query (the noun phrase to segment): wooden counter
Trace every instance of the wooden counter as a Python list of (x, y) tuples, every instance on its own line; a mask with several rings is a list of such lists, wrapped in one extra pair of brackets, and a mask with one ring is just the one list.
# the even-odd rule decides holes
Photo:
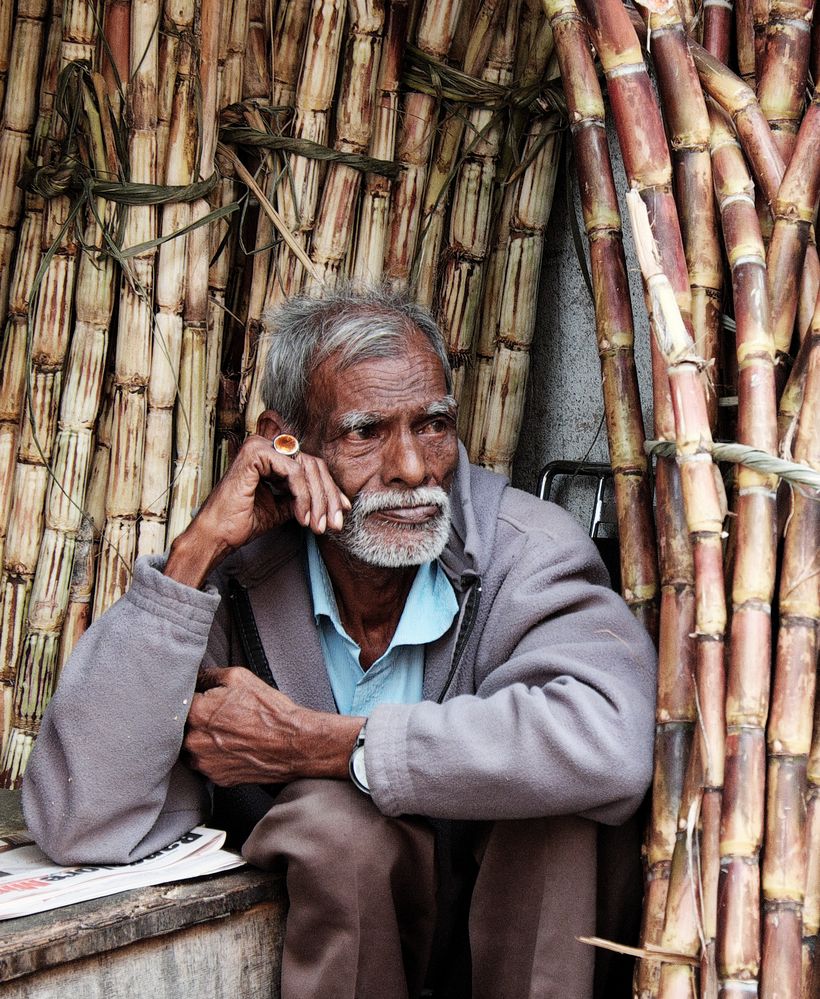
[(0, 998), (5, 999), (257, 999), (277, 999), (287, 898), (283, 878), (248, 868), (243, 868), (223, 874), (135, 890), (0, 923)]

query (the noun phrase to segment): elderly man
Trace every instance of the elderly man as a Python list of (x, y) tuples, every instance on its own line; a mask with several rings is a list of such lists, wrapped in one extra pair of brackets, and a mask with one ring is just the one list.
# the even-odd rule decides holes
[[(565, 513), (509, 487), (505, 479), (469, 465), (457, 438), (449, 365), (440, 333), (425, 311), (392, 295), (341, 291), (288, 303), (276, 315), (264, 383), (267, 408), (230, 469), (166, 557), (138, 561), (130, 591), (84, 637), (67, 667), (43, 723), (24, 786), (24, 815), (43, 848), (60, 861), (129, 861), (160, 847), (209, 814), (211, 792), (252, 864), (285, 871), (290, 900), (281, 982), (285, 999), (418, 996), (435, 948), (445, 968), (470, 960), (474, 997), (589, 997), (594, 952), (574, 939), (595, 927), (596, 822), (619, 824), (634, 811), (648, 784), (653, 726), (653, 650), (647, 637), (611, 589), (592, 543)], [(461, 915), (470, 946), (459, 952), (441, 927)]]

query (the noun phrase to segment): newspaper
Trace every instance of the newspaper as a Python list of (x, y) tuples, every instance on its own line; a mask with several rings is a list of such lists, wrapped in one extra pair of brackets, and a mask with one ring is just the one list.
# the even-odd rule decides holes
[(101, 864), (64, 867), (53, 863), (23, 834), (9, 835), (0, 838), (0, 920), (31, 914), (132, 889), (192, 878), (223, 871), (243, 865), (244, 861), (237, 853), (222, 849), (226, 832), (198, 825), (173, 843), (140, 860), (124, 865), (109, 865)]

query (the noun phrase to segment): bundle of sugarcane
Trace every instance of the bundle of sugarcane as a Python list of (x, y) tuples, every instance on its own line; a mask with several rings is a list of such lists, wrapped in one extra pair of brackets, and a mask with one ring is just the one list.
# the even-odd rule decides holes
[[(2, 761), (6, 781), (13, 778), (26, 755), (32, 734), (29, 716), (36, 700), (40, 712), (49, 696), (48, 674), (53, 682), (57, 645), (48, 638), (37, 651), (27, 642), (30, 624), (29, 601), (40, 555), (45, 525), (44, 509), (50, 476), (61, 478), (52, 468), (52, 456), (64, 462), (61, 489), (73, 498), (82, 490), (71, 482), (75, 471), (67, 454), (54, 455), (58, 412), (71, 331), (72, 307), (78, 259), (78, 237), (70, 225), (77, 210), (61, 189), (61, 170), (57, 164), (51, 178), (54, 194), (46, 203), (43, 230), (43, 254), (32, 289), (27, 289), (27, 297), (37, 297), (25, 354), (26, 396), (10, 503), (10, 514), (3, 562), (2, 593), (3, 674), (15, 683), (10, 727)], [(95, 42), (96, 27), (93, 10), (82, 0), (66, 3), (61, 18), (59, 115), (52, 115), (45, 158), (55, 155), (63, 139), (72, 147), (72, 117), (66, 106), (71, 100), (85, 104), (84, 111), (95, 117), (81, 79), (83, 61), (89, 61)], [(46, 629), (56, 641), (60, 635), (50, 619), (47, 591), (67, 589), (71, 555), (50, 531), (48, 541), (56, 543), (52, 571), (58, 579), (42, 580), (31, 609), (34, 634)], [(31, 670), (37, 676), (28, 684), (18, 672), (23, 649), (31, 650)], [(86, 408), (80, 399), (76, 408), (61, 414), (68, 425)], [(59, 531), (61, 514), (53, 509), (48, 526)], [(76, 365), (95, 364), (80, 346)], [(103, 157), (99, 141), (91, 146), (99, 167)], [(98, 395), (92, 382), (88, 387), (92, 400)]]
[[(127, 46), (122, 45), (123, 4), (108, 4), (102, 45), (96, 43), (101, 10), (83, 0), (52, 7), (49, 47), (27, 201), (11, 289), (11, 311), (4, 345), (3, 444), (16, 458), (11, 477), (4, 472), (3, 532), (5, 540), (2, 581), (3, 783), (13, 786), (19, 779), (59, 667), (86, 624), (96, 561), (90, 558), (107, 506), (110, 525), (105, 537), (97, 600), (103, 606), (125, 588), (134, 547), (140, 489), (150, 337), (152, 333), (153, 204), (204, 197), (210, 185), (186, 186), (184, 191), (155, 185), (157, 103), (151, 56), (158, 38), (157, 11), (150, 3), (133, 3), (130, 33), (138, 69), (129, 79)], [(104, 426), (113, 428), (114, 441), (91, 466), (100, 407), (118, 270), (122, 280), (114, 370)], [(196, 259), (197, 277), (189, 286), (207, 292), (208, 228), (201, 228), (207, 247)], [(177, 140), (172, 120), (167, 146), (197, 149), (197, 134), (188, 126)], [(196, 108), (194, 88), (177, 87), (177, 102)], [(202, 14), (196, 11), (196, 31), (185, 36), (189, 51), (197, 43)], [(129, 120), (120, 116), (122, 91), (127, 85)], [(167, 243), (181, 240), (177, 227), (169, 227)], [(200, 63), (191, 53), (187, 65), (197, 71)], [(128, 139), (123, 133), (125, 120), (134, 125)], [(127, 145), (131, 163), (119, 157)], [(179, 35), (167, 47), (179, 49)], [(215, 70), (215, 57), (203, 62)], [(210, 115), (215, 130), (215, 105)]]
[[(808, 100), (812, 3), (705, 4), (697, 17), (683, 5), (651, 2), (640, 17), (617, 0), (584, 3), (590, 37), (601, 60), (628, 178), (649, 211), (657, 251), (644, 275), (653, 339), (666, 345), (653, 359), (656, 436), (674, 444), (682, 478), (657, 444), (656, 511), (662, 587), (657, 749), (650, 826), (647, 832), (647, 878), (642, 936), (643, 956), (634, 987), (638, 996), (787, 996), (804, 999), (815, 994), (819, 838), (811, 754), (819, 736), (815, 709), (818, 609), (818, 479), (775, 461), (778, 451), (805, 466), (817, 468), (816, 385), (812, 385), (818, 284), (814, 223), (820, 182), (817, 143), (817, 95)], [(579, 109), (577, 131), (593, 113), (597, 83), (580, 75), (587, 44), (583, 38), (569, 57), (571, 32), (584, 34), (571, 3), (545, 1), (556, 35), (568, 102)], [(727, 428), (742, 446), (732, 481), (728, 544), (722, 545), (722, 512), (710, 465), (715, 429)], [(780, 568), (779, 632), (772, 631), (777, 561), (777, 484), (793, 491)], [(604, 149), (590, 154), (591, 168), (578, 156), (582, 188), (588, 191), (594, 171), (609, 173)], [(733, 318), (723, 326), (736, 332), (736, 349), (715, 343), (719, 309)], [(647, 57), (656, 70), (659, 102), (645, 73)], [(602, 337), (612, 312), (602, 310), (596, 320)], [(814, 486), (792, 485), (790, 476), (806, 474)], [(731, 287), (720, 291), (723, 266), (732, 275)], [(722, 386), (723, 399), (710, 401), (710, 385)], [(663, 282), (663, 311), (652, 285)], [(724, 569), (732, 608), (724, 607)], [(771, 456), (760, 465), (746, 466), (760, 453)], [(726, 68), (736, 59), (743, 81)], [(667, 134), (671, 140), (673, 172), (667, 158)], [(608, 420), (620, 410), (608, 399)]]
[[(486, 2), (419, 5), (409, 27), (414, 46), (406, 52), (403, 97), (399, 108), (399, 72), (408, 11), (403, 4), (391, 4), (386, 19), (371, 5), (352, 6), (343, 33), (333, 8), (321, 4), (287, 3), (278, 8), (272, 35), (271, 111), (263, 113), (259, 98), (234, 111), (222, 140), (266, 151), (254, 161), (266, 202), (258, 216), (252, 280), (248, 298), (241, 395), (247, 432), (253, 431), (259, 411), (258, 380), (269, 342), (260, 315), (287, 295), (343, 280), (374, 282), (384, 276), (392, 285), (406, 288), (436, 312), (447, 328), (455, 365), (462, 381), (474, 354), (472, 335), (485, 282), (482, 259), (493, 238), (493, 224), (511, 163), (519, 161), (525, 142), (521, 119), (509, 134), (515, 145), (510, 155), (503, 141), (511, 116), (528, 121), (537, 110), (538, 83), (549, 51), (549, 31), (534, 2), (527, 2), (528, 17), (518, 17), (519, 7)], [(312, 267), (281, 239), (281, 227), (295, 235)], [(336, 101), (332, 102), (336, 59), (342, 64)], [(528, 26), (516, 45), (519, 22)], [(550, 198), (538, 210), (548, 217)], [(467, 296), (461, 278), (471, 274)], [(497, 462), (509, 468), (511, 454)], [(302, 63), (293, 53), (303, 46)], [(440, 88), (441, 73), (445, 74), (448, 86)], [(540, 157), (540, 171), (551, 169)], [(512, 440), (519, 430), (513, 419)], [(331, 160), (323, 172), (321, 158)], [(513, 64), (521, 71), (513, 80)]]

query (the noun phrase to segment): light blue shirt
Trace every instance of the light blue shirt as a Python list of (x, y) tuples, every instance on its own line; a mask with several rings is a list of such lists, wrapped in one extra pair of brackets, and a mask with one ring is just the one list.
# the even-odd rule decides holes
[(341, 622), (333, 588), (313, 534), (307, 533), (308, 574), (314, 613), (327, 672), (338, 710), (341, 714), (368, 716), (377, 705), (384, 703), (416, 703), (422, 700), (425, 646), (441, 637), (449, 628), (458, 611), (458, 603), (452, 587), (438, 562), (425, 563), (418, 568), (396, 630), (386, 652), (365, 671), (360, 664), (360, 647), (346, 632)]

